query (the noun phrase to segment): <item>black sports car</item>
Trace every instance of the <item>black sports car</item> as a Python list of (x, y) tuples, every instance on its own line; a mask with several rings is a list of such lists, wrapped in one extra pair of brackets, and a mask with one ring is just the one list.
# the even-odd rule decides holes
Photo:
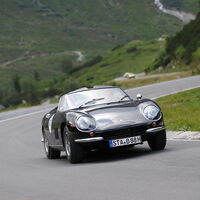
[(84, 152), (96, 149), (101, 149), (123, 147), (129, 147), (137, 144), (141, 144), (146, 140), (152, 150), (161, 150), (165, 148), (166, 142), (166, 133), (164, 125), (162, 113), (158, 105), (153, 101), (149, 99), (142, 99), (142, 95), (137, 95), (137, 100), (132, 100), (120, 87), (106, 86), (96, 86), (92, 88), (83, 88), (76, 90), (64, 95), (60, 98), (58, 106), (44, 116), (42, 122), (42, 140), (47, 158), (52, 159), (59, 158), (61, 151), (66, 151), (67, 159), (72, 163), (82, 162)]

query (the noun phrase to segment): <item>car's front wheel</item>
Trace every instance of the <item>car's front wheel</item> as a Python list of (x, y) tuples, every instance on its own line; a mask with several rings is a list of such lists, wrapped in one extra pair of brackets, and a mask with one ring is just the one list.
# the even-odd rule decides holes
[(83, 156), (84, 154), (83, 149), (80, 145), (75, 142), (75, 135), (68, 130), (66, 126), (64, 129), (64, 137), (65, 149), (67, 157), (68, 160), (72, 163), (78, 163), (82, 161), (83, 160)]
[(166, 131), (162, 131), (152, 136), (151, 137), (148, 141), (148, 143), (151, 149), (154, 150), (163, 150), (165, 148), (166, 144)]
[(45, 153), (48, 159), (55, 159), (60, 158), (60, 153), (62, 153), (58, 150), (52, 148), (49, 144), (48, 138), (44, 135), (43, 134), (44, 142), (44, 147)]

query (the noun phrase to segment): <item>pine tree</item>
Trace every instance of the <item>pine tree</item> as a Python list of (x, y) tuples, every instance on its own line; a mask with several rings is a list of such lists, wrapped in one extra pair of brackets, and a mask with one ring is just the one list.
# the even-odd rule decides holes
[(12, 79), (14, 86), (15, 90), (19, 93), (21, 92), (20, 79), (18, 75), (19, 74), (15, 74), (15, 75)]

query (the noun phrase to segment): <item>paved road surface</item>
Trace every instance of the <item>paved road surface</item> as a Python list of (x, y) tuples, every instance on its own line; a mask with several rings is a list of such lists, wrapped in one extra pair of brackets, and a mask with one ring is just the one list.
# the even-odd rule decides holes
[(1, 135), (0, 146), (0, 200), (57, 200), (62, 199), (77, 200), (81, 199), (94, 200), (111, 200), (115, 199), (124, 200), (132, 199), (153, 200), (169, 199), (184, 200), (190, 199), (195, 200), (200, 200), (200, 172), (199, 168), (200, 164), (200, 142), (190, 142), (168, 141), (166, 150), (161, 152), (151, 152), (147, 146), (138, 146), (130, 150), (111, 153), (99, 153), (89, 155), (86, 161), (81, 164), (72, 165), (68, 163), (65, 156), (58, 160), (49, 160), (45, 158), (42, 146), (40, 142), (41, 135), (40, 130), (40, 122), (43, 112), (24, 118), (8, 121), (0, 124)]
[[(147, 79), (152, 78), (161, 77), (169, 75), (178, 75), (182, 73), (180, 72), (170, 72), (172, 73), (167, 73), (157, 74), (147, 75), (144, 73), (139, 73), (135, 74), (135, 79)], [(126, 80), (131, 80), (127, 78), (125, 78), (122, 76), (123, 77), (119, 77), (114, 79), (115, 81)]]
[[(49, 160), (45, 158), (42, 145), (40, 141), (41, 137), (41, 119), (45, 112), (45, 110), (34, 114), (30, 114), (23, 117), (8, 120), (0, 122), (0, 200), (58, 200), (62, 199), (73, 200), (111, 200), (115, 199), (124, 200), (132, 199), (153, 200), (167, 200), (171, 199), (182, 200), (200, 200), (200, 172), (199, 168), (200, 164), (200, 142), (169, 141), (165, 150), (161, 152), (154, 152), (150, 151), (147, 145), (140, 145), (130, 150), (106, 153), (95, 153), (88, 155), (87, 159), (81, 164), (72, 165), (68, 163), (65, 156), (57, 160)], [(150, 98), (153, 92), (159, 96), (162, 92), (151, 91), (147, 94)], [(166, 90), (162, 89), (164, 95), (167, 92), (172, 92), (167, 86)], [(189, 79), (192, 84), (199, 80), (194, 77), (193, 80)], [(139, 93), (145, 93), (146, 89), (145, 86)], [(185, 79), (184, 83), (188, 83), (188, 79)], [(190, 83), (184, 86), (191, 87)], [(131, 94), (136, 95), (130, 89)], [(182, 89), (180, 85), (178, 89)]]
[(140, 93), (145, 97), (153, 99), (171, 94), (190, 89), (200, 87), (200, 76), (194, 76), (192, 77), (184, 78), (168, 81), (154, 84), (136, 88), (126, 90), (129, 95), (133, 98), (137, 95), (136, 94)]

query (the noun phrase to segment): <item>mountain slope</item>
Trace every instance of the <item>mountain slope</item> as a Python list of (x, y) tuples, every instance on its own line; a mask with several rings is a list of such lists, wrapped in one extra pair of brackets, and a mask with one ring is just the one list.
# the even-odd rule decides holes
[[(96, 58), (92, 60), (93, 64), (99, 60), (109, 52), (115, 46), (121, 44), (125, 44), (130, 41), (137, 40), (148, 40), (157, 38), (164, 34), (173, 34), (182, 28), (183, 23), (174, 17), (163, 13), (155, 6), (153, 0), (66, 0), (19, 0), (0, 0), (0, 89), (0, 104), (8, 105), (16, 105), (24, 100), (30, 102), (32, 96), (40, 94), (40, 98), (37, 98), (37, 102), (42, 98), (52, 96), (72, 89), (74, 81), (70, 79), (70, 73), (78, 69), (72, 68), (83, 63), (76, 62), (78, 56), (69, 54), (59, 54), (60, 52), (73, 51), (81, 51), (86, 57), (86, 61), (96, 56)], [(107, 57), (102, 60), (102, 66), (94, 65), (88, 73), (88, 67), (73, 74), (76, 77), (84, 84), (102, 83), (124, 73), (124, 71), (140, 72), (144, 70), (158, 54), (161, 50), (159, 43), (144, 42), (132, 42), (123, 48), (112, 52), (113, 57), (111, 63)], [(196, 11), (192, 6), (190, 12)], [(184, 2), (191, 2), (191, 0), (184, 0)], [(94, 79), (88, 82), (89, 77)], [(127, 48), (132, 50), (127, 52)], [(196, 6), (196, 0), (193, 2)], [(120, 50), (122, 54), (119, 56)], [(35, 90), (34, 94), (31, 93)]]
[(80, 81), (84, 85), (92, 86), (96, 84), (101, 84), (121, 76), (126, 72), (139, 73), (144, 72), (144, 69), (153, 62), (153, 61), (163, 50), (165, 46), (165, 41), (152, 40), (150, 41), (132, 41), (127, 44), (122, 46), (118, 46), (113, 49), (111, 53), (97, 63), (91, 66), (83, 68), (83, 69), (73, 74), (72, 75)]
[[(28, 74), (24, 72), (24, 67), (20, 66), (27, 66), (30, 70), (29, 76), (35, 70), (42, 69), (43, 72), (49, 63), (48, 58), (37, 58), (37, 55), (59, 52), (69, 50), (73, 51), (78, 50), (89, 58), (96, 55), (106, 55), (107, 51), (118, 44), (123, 44), (133, 40), (141, 40), (154, 39), (164, 34), (171, 34), (180, 30), (183, 25), (181, 21), (172, 16), (162, 13), (154, 4), (153, 0), (75, 0), (48, 0), (44, 1), (40, 0), (8, 0), (0, 0), (0, 74), (8, 74), (17, 70), (23, 76)], [(9, 64), (5, 69), (1, 69), (1, 64), (24, 56), (27, 57), (22, 61)], [(48, 78), (52, 74), (42, 73), (42, 78)], [(52, 69), (56, 72), (58, 68), (54, 65)], [(61, 66), (59, 55), (57, 61)], [(190, 0), (184, 0), (184, 2), (190, 2)], [(196, 6), (196, 0), (192, 3)]]
[(165, 52), (160, 55), (149, 68), (145, 70), (148, 71), (154, 70), (161, 67), (165, 70), (169, 71), (170, 70), (176, 71), (183, 70), (191, 70), (195, 73), (200, 73), (200, 14), (199, 12), (196, 18), (196, 19), (192, 21), (188, 24), (183, 27), (183, 29), (174, 36), (167, 39), (167, 42)]
[(66, 50), (74, 50), (78, 49), (92, 52), (94, 49), (101, 52), (110, 48), (119, 43), (123, 43), (137, 39), (152, 39), (158, 37), (163, 34), (175, 33), (183, 25), (180, 21), (173, 17), (165, 15), (158, 10), (154, 5), (152, 0), (128, 0), (124, 1), (120, 0), (67, 0), (48, 0), (44, 1), (38, 0), (22, 0), (18, 1), (14, 0), (0, 0), (1, 7), (0, 8), (0, 62), (20, 56), (25, 53), (30, 54), (37, 52), (58, 52)]

